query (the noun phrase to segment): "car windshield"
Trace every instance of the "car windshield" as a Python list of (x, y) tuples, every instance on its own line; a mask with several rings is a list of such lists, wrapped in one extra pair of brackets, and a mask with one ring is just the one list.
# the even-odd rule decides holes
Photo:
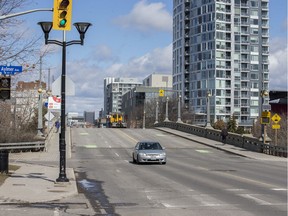
[(158, 143), (141, 143), (139, 149), (140, 150), (162, 150), (162, 148), (160, 144)]

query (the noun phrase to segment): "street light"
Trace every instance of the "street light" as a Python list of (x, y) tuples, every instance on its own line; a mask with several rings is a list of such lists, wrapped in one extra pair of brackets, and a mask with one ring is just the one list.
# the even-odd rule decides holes
[(212, 95), (210, 91), (207, 91), (207, 96), (206, 94), (207, 102), (207, 115), (205, 128), (212, 128), (210, 121), (210, 98)]
[(38, 102), (38, 128), (37, 135), (38, 137), (42, 137), (43, 135), (43, 118), (42, 113), (43, 105), (42, 84), (42, 55), (40, 55), (40, 64), (39, 81), (39, 87), (38, 91), (39, 95)]
[[(261, 116), (262, 114), (265, 110), (268, 110), (264, 107), (266, 104), (265, 98), (268, 96), (269, 96), (269, 92), (266, 90), (262, 90), (261, 93), (261, 95), (260, 95), (262, 99), (261, 110)], [(266, 128), (266, 124), (261, 124), (261, 136), (263, 143), (264, 144), (265, 144), (268, 138), (267, 135)]]
[(38, 24), (40, 25), (44, 33), (45, 40), (45, 44), (53, 44), (57, 45), (62, 46), (62, 63), (61, 86), (61, 131), (59, 135), (59, 144), (60, 158), (59, 177), (55, 180), (58, 182), (69, 182), (69, 180), (66, 175), (66, 152), (65, 129), (65, 95), (66, 86), (65, 88), (66, 78), (66, 47), (72, 45), (76, 44), (83, 45), (84, 43), (84, 38), (85, 34), (88, 29), (92, 24), (91, 23), (81, 22), (75, 23), (74, 25), (78, 31), (80, 35), (80, 40), (74, 40), (66, 42), (66, 31), (63, 31), (63, 41), (51, 40), (49, 40), (49, 32), (51, 31), (53, 23), (51, 22), (39, 22)]
[(154, 124), (158, 124), (158, 117), (159, 113), (158, 115), (159, 111), (159, 103), (157, 100), (156, 105), (156, 109), (155, 122)]
[(169, 99), (170, 98), (166, 97), (166, 109), (165, 118), (164, 122), (169, 122), (168, 113), (168, 103)]
[(181, 95), (179, 92), (178, 97), (178, 117), (176, 123), (182, 123), (181, 116)]

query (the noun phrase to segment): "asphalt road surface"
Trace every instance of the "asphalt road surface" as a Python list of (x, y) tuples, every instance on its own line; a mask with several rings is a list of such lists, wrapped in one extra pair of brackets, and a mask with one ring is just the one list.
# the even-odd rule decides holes
[[(232, 216), (287, 216), (287, 164), (283, 162), (254, 160), (227, 153), (163, 132), (151, 129), (116, 129), (94, 128), (73, 128), (71, 133), (72, 147), (72, 159), (68, 161), (68, 166), (75, 168), (76, 175), (80, 191), (86, 196), (97, 215), (137, 215), (142, 216), (151, 215), (180, 216), (184, 215), (207, 216)], [(167, 165), (154, 164), (142, 165), (133, 164), (131, 154), (137, 140), (158, 140), (166, 148), (167, 158)]]

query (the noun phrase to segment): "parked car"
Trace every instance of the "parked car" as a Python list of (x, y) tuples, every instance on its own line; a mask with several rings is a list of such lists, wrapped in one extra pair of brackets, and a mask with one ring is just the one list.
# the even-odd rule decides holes
[(165, 148), (162, 147), (159, 142), (155, 141), (141, 141), (137, 143), (133, 151), (132, 155), (133, 163), (155, 163), (166, 164), (166, 155)]

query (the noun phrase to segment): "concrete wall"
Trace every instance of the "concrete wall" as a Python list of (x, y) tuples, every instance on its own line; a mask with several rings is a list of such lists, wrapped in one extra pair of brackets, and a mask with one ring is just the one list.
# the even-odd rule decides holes
[[(272, 144), (263, 144), (263, 142), (256, 138), (246, 135), (242, 135), (229, 132), (229, 134), (226, 139), (226, 143), (252, 151), (262, 153), (278, 156), (288, 157), (287, 156), (287, 147), (283, 147), (275, 146)], [(221, 132), (220, 130), (216, 130), (212, 128), (208, 128), (182, 123), (166, 122), (162, 122), (154, 125), (156, 126), (154, 127), (166, 127), (184, 132), (193, 134), (198, 136), (207, 138), (213, 140), (220, 141), (221, 143)]]

